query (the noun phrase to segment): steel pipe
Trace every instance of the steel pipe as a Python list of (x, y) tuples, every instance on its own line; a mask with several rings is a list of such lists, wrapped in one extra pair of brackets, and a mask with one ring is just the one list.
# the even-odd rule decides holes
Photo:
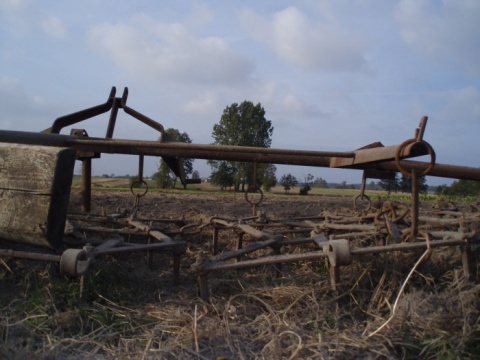
[[(348, 152), (314, 151), (234, 146), (195, 144), (175, 142), (163, 143), (156, 141), (123, 140), (115, 139), (89, 138), (67, 135), (0, 130), (0, 142), (61, 147), (67, 147), (79, 151), (85, 151), (105, 153), (155, 156), (179, 158), (186, 158), (250, 162), (306, 166), (321, 167), (331, 167), (331, 158), (354, 158), (366, 150), (359, 150)], [(480, 181), (480, 168), (450, 165), (436, 164), (427, 176), (431, 176)], [(394, 161), (381, 161), (377, 158), (378, 164), (362, 164), (354, 165), (349, 169), (373, 169), (399, 171)], [(402, 167), (421, 170), (426, 168), (429, 164), (424, 162), (405, 160), (400, 160)], [(368, 149), (369, 153), (375, 152), (375, 149)], [(380, 147), (378, 151), (386, 151)]]

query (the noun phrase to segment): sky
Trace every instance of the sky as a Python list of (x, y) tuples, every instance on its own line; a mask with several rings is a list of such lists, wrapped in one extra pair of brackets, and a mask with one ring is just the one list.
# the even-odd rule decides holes
[[(480, 143), (480, 1), (476, 0), (340, 0), (268, 1), (88, 0), (0, 0), (0, 129), (38, 132), (50, 127), (55, 118), (106, 102), (113, 85), (121, 97), (125, 86), (130, 90), (127, 105), (167, 127), (187, 133), (195, 144), (213, 143), (212, 131), (227, 106), (246, 100), (261, 104), (273, 126), (272, 148), (327, 151), (350, 151), (377, 141), (387, 146), (399, 144), (413, 136), (422, 116), (429, 116), (424, 138), (435, 150), (438, 163), (478, 167)], [(277, 178), (288, 172), (301, 179), (308, 173), (332, 182), (360, 183), (362, 171), (351, 170), (286, 166), (277, 166)], [(137, 156), (103, 155), (93, 163), (93, 174), (135, 174), (139, 168)], [(120, 110), (113, 138), (157, 141), (159, 134)], [(105, 137), (108, 113), (74, 126), (86, 129), (90, 136)], [(145, 161), (145, 177), (158, 169), (159, 158), (148, 157)], [(203, 160), (195, 160), (193, 168), (208, 177), (210, 169)], [(427, 183), (433, 185), (451, 183), (449, 179), (429, 177)]]

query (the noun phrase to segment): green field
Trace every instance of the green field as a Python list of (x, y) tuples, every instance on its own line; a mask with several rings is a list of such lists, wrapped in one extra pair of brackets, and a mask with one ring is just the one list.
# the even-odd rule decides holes
[[(149, 187), (149, 191), (157, 192), (202, 193), (217, 192), (225, 194), (234, 194), (233, 190), (222, 191), (219, 187), (207, 182), (189, 185), (184, 190), (179, 181), (178, 181), (175, 189), (162, 189), (158, 188), (154, 180), (146, 180)], [(104, 190), (127, 191), (130, 189), (130, 178), (114, 178), (92, 177), (92, 190)], [(308, 194), (309, 196), (332, 197), (354, 197), (360, 195), (360, 191), (356, 189), (320, 188), (312, 188)], [(407, 193), (391, 193), (389, 196), (386, 191), (374, 190), (368, 190), (364, 192), (372, 201), (386, 199), (400, 201), (407, 201), (411, 199), (411, 195)], [(299, 196), (300, 187), (298, 186), (286, 193), (283, 187), (277, 185), (269, 192), (263, 194), (266, 196)], [(440, 197), (434, 194), (420, 195), (420, 201), (437, 201)], [(81, 187), (81, 176), (74, 176), (72, 186), (73, 189)], [(447, 201), (472, 201), (472, 199), (463, 199), (458, 197), (454, 199), (443, 199)]]

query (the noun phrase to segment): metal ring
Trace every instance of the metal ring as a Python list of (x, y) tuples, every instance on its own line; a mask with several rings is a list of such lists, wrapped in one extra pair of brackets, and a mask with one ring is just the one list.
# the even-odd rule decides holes
[(418, 141), (414, 138), (405, 141), (398, 146), (395, 156), (395, 162), (398, 169), (402, 174), (409, 177), (413, 176), (412, 172), (409, 172), (403, 168), (400, 163), (400, 155), (404, 148), (408, 145), (416, 143), (420, 143), (424, 145), (427, 149), (427, 150), (431, 157), (431, 161), (427, 167), (424, 171), (418, 175), (423, 176), (428, 174), (432, 170), (435, 165), (436, 155), (434, 150), (432, 146), (427, 142), (423, 140)]
[[(250, 187), (245, 193), (245, 198), (248, 203), (252, 205), (259, 205), (263, 200), (263, 193), (259, 187)], [(255, 193), (253, 192), (257, 193), (256, 192), (260, 193), (260, 197), (258, 201), (256, 202), (255, 202), (248, 197), (248, 193)]]
[[(149, 190), (147, 182), (144, 180), (138, 181), (140, 180), (136, 180), (131, 184), (130, 189), (131, 193), (136, 196), (139, 197), (143, 197), (148, 191)], [(145, 191), (142, 193), (140, 193), (136, 194), (133, 189), (137, 184), (139, 185), (144, 184), (145, 186)]]
[(366, 198), (368, 202), (368, 205), (365, 211), (369, 211), (371, 209), (372, 205), (372, 203), (369, 197), (366, 195), (358, 194), (354, 199), (354, 208), (357, 209), (357, 200), (360, 198)]

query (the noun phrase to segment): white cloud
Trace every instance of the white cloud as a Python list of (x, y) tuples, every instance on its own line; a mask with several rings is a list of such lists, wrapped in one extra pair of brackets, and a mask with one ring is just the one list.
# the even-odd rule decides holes
[(234, 52), (225, 40), (215, 36), (199, 37), (194, 35), (183, 25), (178, 23), (166, 24), (156, 22), (146, 15), (142, 14), (136, 16), (132, 23), (104, 24), (96, 26), (88, 32), (88, 39), (94, 49), (108, 57), (120, 68), (135, 76), (141, 75), (153, 80), (170, 81), (188, 83), (198, 83), (214, 85), (230, 85), (247, 81), (253, 69), (253, 64)]
[(284, 61), (302, 68), (312, 70), (343, 71), (350, 72), (366, 70), (368, 66), (364, 56), (366, 49), (366, 41), (362, 37), (339, 24), (331, 19), (332, 15), (328, 14), (325, 18), (312, 21), (307, 14), (292, 6), (273, 14), (269, 19), (261, 17), (251, 10), (244, 10), (241, 15), (241, 21), (244, 27), (254, 39), (267, 45)]
[(67, 32), (65, 27), (62, 21), (56, 17), (55, 16), (51, 16), (43, 21), (42, 21), (41, 25), (44, 32), (50, 37), (54, 39), (59, 39), (64, 38), (67, 36)]
[[(471, 133), (470, 126), (473, 125), (478, 128), (480, 124), (480, 92), (478, 88), (470, 86), (454, 91), (453, 91), (439, 97), (438, 101), (443, 104), (438, 114), (439, 120), (446, 124), (455, 124), (456, 130), (465, 133)], [(476, 131), (474, 131), (475, 135), (476, 137)]]
[(288, 85), (272, 80), (258, 82), (255, 86), (255, 92), (253, 96), (259, 99), (266, 109), (269, 114), (273, 114), (276, 119), (284, 119), (285, 117), (297, 119), (305, 119), (321, 117), (325, 117), (327, 113), (321, 109), (317, 104), (312, 104), (303, 96), (299, 94)]
[[(303, 118), (307, 119), (312, 118), (319, 119), (324, 118), (329, 115), (314, 105), (309, 105), (292, 93), (288, 93), (282, 100), (281, 103), (282, 113), (297, 118)], [(292, 122), (295, 123), (295, 121)]]
[(302, 109), (302, 105), (298, 98), (292, 94), (288, 94), (283, 100), (283, 104), (285, 108), (296, 112)]
[(0, 1), (0, 11), (5, 12), (17, 11), (23, 9), (26, 4), (26, 0), (4, 0)]
[(0, 19), (2, 30), (17, 37), (22, 37), (31, 32), (31, 31), (38, 23), (35, 17), (35, 13), (33, 10), (35, 7), (31, 0), (0, 0)]
[(480, 75), (480, 64), (478, 60), (480, 56), (480, 2), (476, 0), (467, 0), (463, 1), (451, 0), (438, 1), (434, 0), (423, 1), (409, 0), (402, 0), (398, 7), (395, 16), (399, 24), (402, 38), (406, 44), (410, 46), (420, 53), (429, 57), (434, 64), (454, 65), (459, 71), (478, 76)]
[(196, 2), (194, 2), (192, 6), (192, 12), (190, 16), (189, 21), (192, 25), (202, 25), (211, 23), (214, 18), (214, 13), (209, 7), (207, 4)]
[(183, 108), (185, 112), (196, 115), (203, 116), (209, 116), (213, 115), (218, 116), (218, 112), (220, 107), (217, 96), (211, 92), (207, 92), (189, 101), (185, 104)]
[(0, 109), (1, 129), (32, 131), (39, 131), (50, 126), (52, 119), (51, 115), (59, 111), (56, 106), (48, 103), (40, 97), (30, 95), (26, 90), (23, 84), (13, 77), (0, 77)]

